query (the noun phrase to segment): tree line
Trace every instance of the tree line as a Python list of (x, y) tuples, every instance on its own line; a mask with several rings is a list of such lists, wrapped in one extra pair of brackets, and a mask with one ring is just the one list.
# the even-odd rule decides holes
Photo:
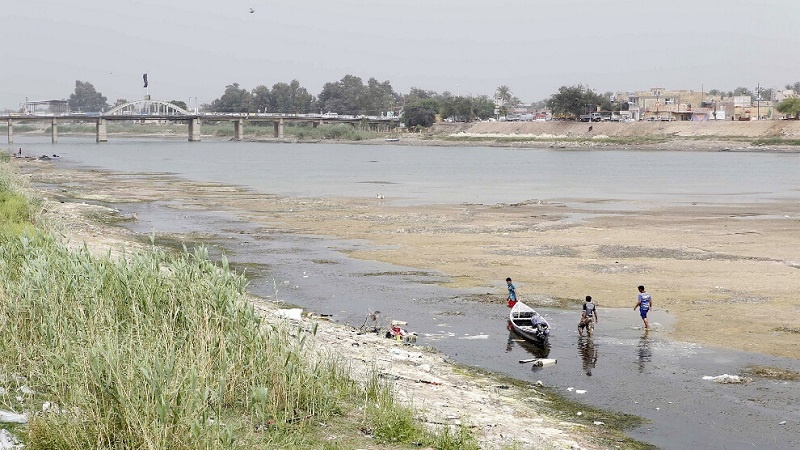
[[(521, 102), (507, 85), (499, 86), (492, 97), (487, 95), (469, 96), (454, 95), (449, 91), (440, 92), (413, 87), (404, 95), (397, 93), (388, 80), (382, 82), (370, 77), (365, 84), (360, 77), (348, 74), (340, 80), (326, 83), (318, 95), (314, 96), (296, 80), (275, 83), (271, 86), (259, 85), (252, 89), (245, 88), (236, 83), (228, 84), (221, 96), (200, 108), (207, 111), (241, 113), (274, 113), (299, 114), (332, 112), (337, 114), (378, 116), (390, 113), (399, 116), (408, 127), (428, 127), (438, 119), (466, 122), (504, 116)], [(546, 100), (539, 102), (537, 107), (550, 109), (554, 115), (572, 119), (595, 109), (606, 111), (619, 111), (628, 109), (627, 101), (615, 101), (612, 91), (600, 94), (580, 84), (571, 86), (562, 86)], [(107, 99), (91, 83), (78, 80), (68, 101), (71, 111), (98, 112), (110, 109)], [(750, 96), (754, 99), (771, 99), (775, 91), (769, 87), (755, 92), (743, 86), (730, 91), (711, 89), (706, 93), (713, 97)], [(800, 111), (800, 101), (787, 101), (777, 107), (779, 111), (797, 115)], [(800, 82), (785, 85), (786, 89), (800, 93)], [(178, 99), (169, 102), (186, 109), (186, 103)], [(127, 103), (126, 99), (117, 99), (114, 106)]]

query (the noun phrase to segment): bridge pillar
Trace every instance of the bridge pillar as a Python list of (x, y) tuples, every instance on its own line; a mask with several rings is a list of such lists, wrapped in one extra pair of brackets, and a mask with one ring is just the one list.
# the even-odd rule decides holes
[(51, 141), (53, 144), (57, 143), (58, 139), (58, 120), (54, 117), (51, 121)]
[(107, 142), (107, 133), (106, 120), (101, 118), (102, 119), (97, 119), (96, 126), (96, 142), (99, 143), (103, 142)]
[(244, 121), (243, 119), (239, 119), (233, 122), (234, 126), (234, 140), (239, 141), (243, 140), (243, 135)]
[(9, 118), (7, 122), (7, 140), (8, 144), (13, 144), (13, 123), (12, 119)]
[(188, 142), (195, 142), (200, 141), (201, 131), (199, 118), (194, 118), (188, 121)]
[(276, 124), (276, 133), (275, 137), (281, 139), (284, 137), (284, 119), (280, 118), (278, 122), (274, 123)]

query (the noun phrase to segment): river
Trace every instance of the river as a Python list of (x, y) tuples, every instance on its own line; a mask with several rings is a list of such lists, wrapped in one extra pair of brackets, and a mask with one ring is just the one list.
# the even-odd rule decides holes
[[(557, 365), (537, 370), (516, 361), (541, 353), (515, 340), (504, 327), (507, 310), (468, 300), (476, 291), (456, 291), (436, 286), (446, 275), (347, 257), (345, 251), (367, 245), (363, 242), (285, 234), (278, 239), (258, 240), (251, 237), (257, 226), (225, 211), (181, 211), (179, 216), (166, 203), (114, 205), (140, 218), (130, 227), (138, 232), (215, 233), (214, 245), (234, 262), (254, 268), (250, 290), (261, 296), (278, 295), (282, 300), (333, 316), (338, 321), (359, 325), (380, 296), (386, 316), (408, 320), (412, 329), (420, 333), (420, 344), (432, 345), (456, 361), (556, 387), (566, 395), (593, 405), (639, 415), (651, 420), (647, 425), (630, 431), (631, 436), (664, 448), (746, 449), (800, 447), (800, 402), (796, 382), (761, 380), (742, 385), (720, 385), (701, 377), (739, 373), (745, 365), (758, 364), (800, 370), (800, 361), (671, 341), (667, 335), (673, 320), (666, 312), (655, 316), (658, 328), (645, 334), (629, 310), (600, 309), (601, 323), (593, 339), (580, 338), (574, 329), (575, 311), (542, 309), (555, 330), (547, 356), (558, 359)], [(195, 142), (112, 138), (111, 142), (99, 145), (87, 139), (62, 137), (60, 144), (52, 145), (43, 138), (16, 137), (24, 155), (59, 155), (55, 163), (72, 167), (141, 173), (170, 173), (189, 180), (234, 185), (264, 193), (293, 197), (384, 197), (384, 202), (399, 205), (520, 202), (535, 199), (593, 210), (636, 210), (691, 203), (758, 203), (800, 198), (800, 154), (769, 153), (600, 151), (461, 147), (419, 147), (387, 145), (234, 143), (217, 141)]]

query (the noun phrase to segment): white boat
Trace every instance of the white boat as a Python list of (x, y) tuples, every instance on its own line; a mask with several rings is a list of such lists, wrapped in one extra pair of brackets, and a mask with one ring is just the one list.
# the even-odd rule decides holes
[(550, 329), (549, 323), (537, 312), (532, 308), (522, 302), (518, 301), (512, 306), (509, 317), (509, 325), (510, 329), (525, 339), (536, 344), (543, 345), (547, 343), (549, 337)]

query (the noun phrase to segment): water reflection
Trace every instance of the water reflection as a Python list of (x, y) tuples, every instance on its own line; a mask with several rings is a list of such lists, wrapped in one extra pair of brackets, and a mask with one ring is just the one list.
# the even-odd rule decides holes
[(640, 373), (644, 373), (646, 367), (646, 363), (650, 363), (652, 356), (652, 352), (650, 348), (651, 343), (651, 339), (649, 337), (649, 330), (645, 330), (643, 335), (640, 337), (637, 348), (638, 360), (638, 369)]
[(578, 348), (582, 361), (582, 368), (584, 373), (588, 376), (592, 376), (592, 372), (595, 368), (598, 356), (598, 352), (591, 336), (579, 336), (578, 341)]
[[(530, 342), (522, 338), (517, 334), (510, 330), (506, 348), (507, 353), (512, 351), (516, 345), (531, 355), (531, 357), (538, 358), (548, 358), (550, 351), (550, 345), (541, 346)], [(527, 358), (519, 358), (523, 360)]]

